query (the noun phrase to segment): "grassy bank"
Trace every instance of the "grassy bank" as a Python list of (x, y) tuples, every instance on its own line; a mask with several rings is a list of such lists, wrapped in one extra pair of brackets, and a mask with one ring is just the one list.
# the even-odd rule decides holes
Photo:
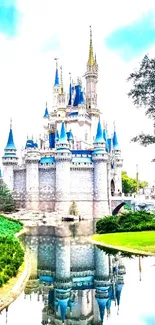
[(155, 231), (142, 231), (140, 232), (129, 232), (102, 234), (96, 234), (91, 237), (92, 239), (100, 245), (102, 244), (104, 247), (104, 243), (107, 247), (107, 245), (112, 248), (116, 248), (122, 250), (128, 250), (137, 251), (155, 254)]
[(3, 216), (0, 216), (0, 287), (7, 283), (9, 279), (16, 276), (20, 266), (21, 266), (24, 260), (24, 252), (19, 242), (15, 237), (15, 233), (19, 232), (23, 227), (22, 223), (21, 222), (12, 220), (7, 218)]

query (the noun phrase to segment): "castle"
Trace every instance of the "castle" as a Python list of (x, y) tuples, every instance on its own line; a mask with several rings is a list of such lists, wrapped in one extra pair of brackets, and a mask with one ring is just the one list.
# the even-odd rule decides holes
[(8, 140), (2, 159), (3, 169), (3, 179), (11, 191), (12, 191), (18, 207), (38, 211), (56, 211), (62, 213), (68, 214), (72, 202), (75, 201), (80, 215), (92, 218), (100, 218), (101, 216), (109, 214), (111, 195), (122, 193), (122, 185), (121, 174), (122, 164), (121, 151), (118, 142), (115, 127), (112, 137), (108, 137), (107, 128), (101, 119), (101, 112), (97, 105), (98, 64), (93, 52), (92, 35), (92, 31), (90, 28), (90, 36), (89, 53), (85, 76), (86, 90), (84, 90), (80, 78), (74, 84), (70, 77), (70, 82), (68, 95), (65, 93), (63, 85), (62, 68), (60, 68), (60, 77), (57, 59), (53, 91), (53, 106), (50, 112), (46, 104), (44, 116), (44, 130), (43, 135), (39, 138), (39, 143), (35, 143), (32, 139), (27, 139), (25, 147), (22, 153), (22, 163), (19, 165), (13, 137), (12, 124), (10, 128)]

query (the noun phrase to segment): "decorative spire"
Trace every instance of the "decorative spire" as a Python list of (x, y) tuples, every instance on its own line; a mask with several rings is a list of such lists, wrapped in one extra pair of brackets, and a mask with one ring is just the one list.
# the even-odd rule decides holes
[(90, 67), (94, 66), (95, 62), (93, 51), (92, 38), (92, 29), (90, 25), (90, 40), (89, 51), (88, 66)]
[(58, 67), (58, 60), (59, 59), (55, 58), (56, 62), (56, 66), (55, 77), (54, 86), (60, 86), (59, 81)]
[(102, 143), (106, 141), (103, 139), (103, 133), (101, 125), (101, 124), (100, 120), (98, 123), (96, 137), (94, 143)]
[(46, 103), (46, 106), (44, 116), (43, 117), (45, 118), (49, 116), (47, 105), (47, 101)]
[(116, 125), (114, 121), (114, 132), (112, 142), (113, 140), (113, 149), (115, 150), (119, 150), (119, 146), (117, 136), (116, 129)]
[(60, 68), (60, 94), (63, 94), (64, 93), (63, 88), (63, 82), (62, 69), (62, 65)]
[(68, 106), (71, 106), (72, 104), (72, 84), (71, 77), (71, 73), (69, 73), (70, 77), (70, 81), (69, 90), (69, 97)]
[(12, 119), (10, 119), (10, 129), (8, 139), (7, 144), (5, 148), (5, 150), (16, 150), (16, 148), (14, 144), (13, 134), (12, 127)]
[(68, 143), (67, 138), (66, 129), (65, 128), (65, 124), (66, 123), (62, 122), (60, 136), (59, 140), (59, 144), (62, 143), (60, 144), (64, 143)]

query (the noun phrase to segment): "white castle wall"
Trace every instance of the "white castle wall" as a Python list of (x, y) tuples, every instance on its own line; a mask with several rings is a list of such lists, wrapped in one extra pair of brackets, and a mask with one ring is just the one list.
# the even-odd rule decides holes
[(26, 190), (26, 169), (20, 169), (22, 170), (18, 169), (20, 170), (14, 170), (14, 191), (20, 195), (21, 194), (25, 194)]
[(39, 206), (40, 210), (49, 211), (54, 211), (55, 199), (55, 195), (56, 177), (56, 173), (55, 168), (51, 167), (47, 168), (39, 168)]
[(81, 215), (83, 215), (88, 217), (92, 217), (93, 209), (93, 168), (82, 168), (78, 167), (80, 168), (72, 168), (71, 171), (71, 203), (73, 200), (76, 201), (80, 216)]

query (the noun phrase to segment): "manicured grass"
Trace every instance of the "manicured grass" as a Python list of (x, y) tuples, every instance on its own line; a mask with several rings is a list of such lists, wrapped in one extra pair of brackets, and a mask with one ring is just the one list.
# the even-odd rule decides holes
[(98, 242), (98, 244), (107, 245), (112, 248), (116, 248), (116, 247), (121, 250), (125, 250), (129, 249), (129, 251), (132, 250), (150, 253), (154, 253), (155, 255), (155, 231), (143, 231), (139, 232), (128, 232), (120, 233), (100, 234), (96, 234), (91, 237), (93, 240)]

